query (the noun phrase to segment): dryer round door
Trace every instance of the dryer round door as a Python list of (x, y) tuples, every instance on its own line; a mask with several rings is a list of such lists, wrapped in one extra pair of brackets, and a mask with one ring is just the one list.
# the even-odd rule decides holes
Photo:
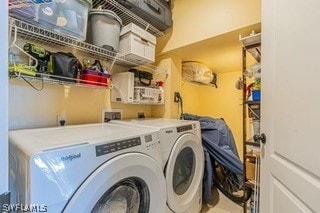
[(66, 206), (63, 212), (69, 213), (70, 212), (123, 212), (134, 213), (151, 212), (157, 212), (161, 213), (165, 212), (166, 194), (165, 181), (160, 164), (148, 156), (140, 153), (127, 153), (108, 160), (95, 170), (83, 183), (74, 194)]
[(202, 182), (204, 167), (204, 158), (203, 149), (199, 138), (192, 134), (188, 133), (179, 137), (175, 143), (172, 149), (168, 160), (165, 174), (166, 178), (167, 190), (167, 201), (169, 208), (175, 212), (184, 212), (191, 208), (190, 205), (197, 195)]

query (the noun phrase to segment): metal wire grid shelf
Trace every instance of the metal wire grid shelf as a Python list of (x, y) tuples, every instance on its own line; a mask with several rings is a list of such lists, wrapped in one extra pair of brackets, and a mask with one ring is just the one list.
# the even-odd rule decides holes
[(23, 21), (18, 19), (10, 18), (10, 25), (13, 29), (17, 27), (17, 32), (19, 37), (26, 40), (53, 45), (66, 46), (74, 48), (103, 58), (110, 59), (114, 59), (123, 63), (128, 66), (137, 66), (137, 64), (133, 62), (126, 60), (125, 57), (120, 55), (116, 53), (94, 45), (89, 44), (84, 42), (78, 41), (74, 38), (59, 34), (59, 33), (48, 30)]
[(101, 59), (105, 59), (112, 60), (116, 64), (126, 67), (138, 67), (147, 71), (157, 73), (162, 73), (162, 72), (166, 73), (166, 70), (156, 66), (150, 64), (146, 65), (141, 65), (131, 60), (126, 59), (125, 56), (115, 52), (110, 51), (101, 47), (96, 46), (88, 43), (79, 41), (74, 38), (59, 34), (59, 32), (54, 32), (15, 18), (10, 18), (10, 22), (9, 24), (12, 29), (17, 28), (17, 33), (19, 37), (26, 40), (33, 41), (40, 43), (48, 44), (52, 46), (58, 45), (59, 46), (65, 46), (73, 48), (90, 54)]
[(250, 54), (259, 62), (260, 62), (261, 56), (261, 33), (254, 34), (256, 33), (252, 32), (249, 36), (245, 37), (243, 37), (240, 35), (239, 34), (239, 39), (242, 43), (243, 47), (245, 47)]
[(8, 4), (9, 8), (10, 9), (19, 8), (32, 4), (34, 4), (34, 1), (32, 0), (9, 0)]
[[(46, 44), (52, 46), (61, 46), (70, 47), (92, 55), (93, 56), (103, 60), (107, 59), (113, 61), (110, 63), (126, 67), (135, 67), (153, 73), (153, 81), (165, 81), (168, 75), (165, 69), (160, 68), (149, 64), (147, 65), (141, 65), (131, 60), (126, 59), (125, 56), (88, 43), (79, 41), (75, 38), (63, 35), (58, 32), (51, 31), (36, 25), (12, 17), (10, 18), (9, 27), (18, 35), (14, 35), (26, 40)], [(93, 0), (93, 8), (100, 7), (114, 11), (120, 16), (124, 24), (127, 24), (133, 22), (156, 36), (160, 36), (164, 34), (153, 26), (125, 8), (114, 0)], [(37, 76), (30, 76), (17, 72), (10, 72), (10, 78), (13, 79), (27, 80), (31, 82), (40, 82), (48, 84), (55, 84), (77, 86), (101, 89), (104, 89), (112, 87), (112, 85), (93, 85), (97, 82), (86, 82), (82, 79), (80, 84), (78, 79), (64, 79), (60, 80), (56, 79), (50, 74), (37, 73)], [(9, 9), (20, 8), (28, 5), (51, 2), (51, 0), (10, 0), (8, 3)]]
[(115, 0), (93, 0), (93, 8), (97, 8), (101, 7), (102, 9), (106, 9), (111, 10), (117, 14), (121, 19), (124, 25), (126, 25), (130, 23), (134, 23), (152, 34), (156, 36), (160, 36), (164, 35), (164, 33), (156, 28), (146, 21), (130, 11), (120, 4)]
[[(60, 76), (56, 76), (48, 74), (42, 73), (37, 73), (37, 76), (24, 75), (24, 74), (17, 72), (10, 72), (9, 77), (14, 80), (22, 80), (26, 81), (30, 84), (31, 83), (41, 83), (57, 85), (69, 86), (73, 86), (89, 88), (105, 90), (106, 89), (110, 89), (112, 86), (112, 84), (106, 84), (100, 83), (97, 86), (97, 82), (90, 81), (71, 78)], [(33, 87), (35, 88), (34, 84)]]
[[(92, 1), (93, 5), (93, 9), (94, 8), (102, 7), (100, 8), (105, 9), (111, 10), (117, 14), (122, 20), (123, 24), (126, 25), (132, 22), (139, 26), (143, 28), (152, 34), (156, 36), (161, 36), (165, 33), (161, 31), (140, 17), (130, 11), (120, 4), (115, 0), (94, 0)], [(9, 8), (9, 10), (17, 8), (21, 8), (27, 6), (27, 5), (38, 4), (49, 3), (53, 1), (51, 0), (9, 0), (8, 4)]]

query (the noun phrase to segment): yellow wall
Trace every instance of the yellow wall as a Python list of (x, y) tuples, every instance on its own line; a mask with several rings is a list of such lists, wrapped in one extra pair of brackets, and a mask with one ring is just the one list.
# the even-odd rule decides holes
[(157, 41), (157, 53), (164, 53), (180, 47), (185, 46), (200, 41), (228, 32), (261, 22), (261, 1), (253, 0), (244, 0), (240, 1), (228, 0), (203, 0), (199, 1), (189, 0), (175, 0), (173, 3), (172, 14), (173, 12), (173, 27), (167, 31), (166, 35), (160, 37)]
[(157, 39), (158, 65), (167, 68), (169, 76), (164, 85), (165, 95), (165, 105), (161, 106), (135, 105), (116, 104), (110, 102), (110, 90), (97, 90), (93, 89), (52, 85), (45, 85), (44, 91), (38, 93), (23, 82), (10, 82), (9, 108), (10, 129), (17, 128), (51, 126), (56, 126), (56, 116), (61, 113), (67, 116), (67, 124), (75, 124), (97, 122), (101, 122), (101, 109), (119, 108), (123, 110), (123, 118), (137, 118), (137, 112), (144, 112), (147, 117), (154, 117), (179, 118), (178, 104), (173, 102), (174, 92), (180, 92), (183, 98), (184, 112), (193, 114), (224, 118), (234, 134), (240, 155), (242, 151), (242, 122), (241, 91), (235, 90), (234, 83), (242, 73), (235, 72), (218, 75), (218, 89), (208, 86), (201, 86), (181, 81), (181, 56), (172, 54), (166, 56), (166, 52), (229, 32), (261, 21), (260, 10), (261, 2), (254, 0), (235, 1), (229, 0), (201, 0), (201, 2), (192, 0), (175, 0), (173, 7), (173, 27), (162, 37)]
[[(68, 125), (75, 124), (92, 123), (101, 122), (102, 113), (102, 109), (106, 109), (115, 108), (123, 110), (123, 118), (137, 118), (137, 112), (144, 112), (147, 118), (151, 116), (151, 105), (132, 105), (113, 103), (110, 102), (110, 90), (101, 90), (88, 88), (72, 87), (57, 85), (51, 85), (45, 84), (43, 91), (36, 91), (22, 81), (10, 80), (9, 95), (9, 129), (29, 128), (40, 127), (57, 126), (57, 114), (66, 115)], [(40, 88), (41, 84), (38, 83), (34, 85)]]
[[(65, 115), (67, 119), (67, 125), (76, 124), (91, 123), (102, 122), (102, 110), (115, 108), (118, 109), (122, 109), (123, 114), (122, 115), (123, 118), (137, 118), (137, 112), (144, 112), (146, 117), (151, 117), (151, 105), (137, 105), (129, 104), (111, 103), (110, 98), (110, 89), (97, 89), (68, 86), (44, 84), (44, 89), (41, 91), (37, 91), (33, 89), (24, 81), (10, 80), (9, 91), (9, 128), (12, 129), (27, 128), (42, 127), (57, 126), (57, 115)], [(91, 55), (87, 55), (83, 52), (79, 52), (73, 49), (53, 46), (40, 45), (52, 52), (62, 51), (65, 52), (72, 52), (79, 60), (81, 62), (83, 58), (88, 58), (94, 61)], [(114, 66), (110, 73), (125, 71), (128, 69), (127, 68), (118, 66)], [(102, 65), (109, 71), (110, 63), (109, 61), (101, 61)], [(23, 59), (24, 58), (23, 54), (15, 49), (11, 50), (15, 52)], [(22, 47), (26, 41), (18, 40), (18, 44)], [(42, 84), (32, 82), (39, 89)]]
[(171, 103), (172, 95), (170, 91), (174, 89), (172, 89), (171, 81), (172, 77), (171, 76), (171, 72), (173, 72), (172, 67), (173, 69), (172, 63), (172, 59), (170, 58), (166, 58), (164, 59), (158, 59), (157, 65), (162, 67), (167, 70), (167, 78), (164, 83), (163, 87), (165, 94), (165, 104), (163, 105), (153, 106), (152, 109), (152, 117), (156, 117), (171, 118), (171, 114), (172, 114), (171, 110), (171, 106), (172, 102)]
[(176, 118), (177, 118), (181, 117), (178, 111), (178, 104), (174, 102), (174, 92), (181, 92), (181, 71), (182, 61), (180, 57), (175, 55), (167, 55), (165, 56), (159, 57), (157, 60), (157, 64), (162, 67), (166, 69), (168, 73), (168, 77), (165, 82), (164, 84), (165, 98), (165, 105), (157, 106), (152, 106), (152, 117)]
[(202, 87), (201, 95), (203, 101), (201, 103), (201, 111), (205, 114), (218, 118), (220, 117), (224, 119), (231, 130), (234, 136), (239, 153), (240, 156), (242, 156), (242, 119), (242, 91), (235, 89), (235, 83), (241, 75), (241, 72), (234, 72), (218, 75), (218, 89), (212, 87), (208, 88)]
[(187, 82), (182, 81), (182, 84), (181, 95), (183, 99), (183, 104), (184, 112), (186, 113), (195, 114), (199, 115), (202, 114), (201, 109), (201, 104), (202, 100), (201, 89), (203, 86), (204, 85), (199, 85)]
[[(200, 115), (207, 115), (216, 118), (224, 118), (233, 133), (240, 156), (242, 157), (242, 91), (235, 89), (235, 83), (241, 75), (241, 66), (235, 69), (226, 68), (220, 70), (230, 70), (231, 72), (218, 75), (218, 88), (200, 85), (184, 82), (176, 75), (181, 72), (181, 62), (178, 66), (178, 61), (183, 61), (178, 50), (186, 51), (186, 46), (188, 46), (188, 54), (190, 55), (200, 49), (193, 45), (205, 40), (216, 38), (224, 34), (256, 24), (261, 22), (261, 1), (251, 0), (238, 1), (228, 0), (203, 0), (199, 1), (189, 0), (174, 0), (172, 9), (173, 15), (173, 27), (168, 30), (165, 35), (157, 39), (157, 55), (166, 60), (174, 62), (169, 67), (176, 71), (170, 75), (170, 86), (166, 92), (169, 96), (170, 104), (166, 104), (165, 111), (170, 110), (170, 112), (177, 111), (177, 106), (173, 102), (173, 92), (180, 91), (183, 101), (184, 112)], [(235, 57), (241, 60), (241, 47), (236, 52)], [(221, 62), (221, 54), (215, 58)], [(230, 53), (224, 58), (230, 58)], [(172, 114), (165, 115), (174, 118)], [(212, 47), (216, 50), (217, 45)], [(182, 55), (186, 55), (184, 51)], [(155, 114), (153, 109), (152, 114)]]
[(183, 99), (183, 105), (184, 113), (194, 114), (204, 116), (209, 116), (215, 118), (223, 118), (230, 128), (233, 133), (239, 153), (239, 156), (242, 157), (242, 99), (242, 91), (235, 89), (235, 82), (242, 76), (241, 71), (222, 74), (218, 74), (218, 89), (212, 86), (193, 84), (195, 83), (185, 82), (181, 77), (181, 60), (178, 56), (172, 55), (168, 55), (165, 57), (161, 58), (159, 64), (165, 67), (169, 68), (169, 77), (166, 82), (165, 86), (166, 102), (165, 106), (160, 106), (152, 107), (152, 117), (158, 117), (177, 118), (179, 117), (177, 104), (173, 102), (173, 95), (175, 91), (179, 91)]
[(241, 76), (241, 72), (230, 72), (232, 73), (218, 74), (218, 88), (210, 86), (204, 85), (196, 85), (192, 83), (187, 82), (183, 84), (182, 89), (182, 93), (184, 104), (184, 111), (187, 113), (195, 114), (203, 116), (209, 116), (215, 118), (223, 118), (227, 124), (230, 128), (234, 136), (239, 154), (240, 158), (242, 154), (242, 104), (241, 106), (242, 98), (242, 91), (235, 89), (235, 83), (240, 76)]

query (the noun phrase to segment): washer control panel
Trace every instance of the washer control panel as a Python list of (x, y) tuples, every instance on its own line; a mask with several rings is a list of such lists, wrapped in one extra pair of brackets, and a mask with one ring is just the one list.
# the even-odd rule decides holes
[(153, 141), (155, 142), (146, 145), (147, 150), (158, 149), (159, 149), (160, 145), (160, 141)]
[(177, 131), (178, 133), (190, 130), (194, 129), (193, 128), (191, 124), (190, 125), (186, 125), (178, 127), (177, 126)]
[(140, 137), (136, 137), (136, 138), (129, 139), (105, 144), (99, 145), (95, 147), (96, 151), (96, 155), (97, 157), (103, 155), (122, 150), (136, 146), (141, 145), (141, 139)]

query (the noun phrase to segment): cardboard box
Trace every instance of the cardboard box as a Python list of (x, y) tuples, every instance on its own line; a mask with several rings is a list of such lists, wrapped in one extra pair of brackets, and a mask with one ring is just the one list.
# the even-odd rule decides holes
[(255, 164), (254, 162), (246, 161), (246, 175), (247, 179), (252, 180), (256, 179), (255, 178)]
[(155, 53), (156, 37), (136, 25), (132, 23), (131, 23), (122, 28), (122, 29), (120, 33), (120, 37), (119, 52), (124, 55), (125, 55), (126, 59), (132, 60), (133, 61), (139, 64), (142, 64), (151, 63), (155, 61)]

